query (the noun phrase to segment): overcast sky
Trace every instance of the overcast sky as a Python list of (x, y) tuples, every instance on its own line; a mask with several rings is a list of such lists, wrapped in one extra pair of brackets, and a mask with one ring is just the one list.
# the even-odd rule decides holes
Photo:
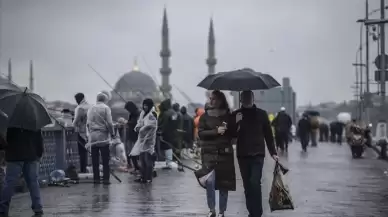
[[(155, 77), (160, 84), (159, 69), (161, 65), (159, 54), (161, 46), (161, 27), (163, 7), (167, 7), (170, 32), (170, 44), (172, 53), (171, 64), (172, 70), (171, 81), (186, 92), (195, 101), (204, 102), (204, 91), (195, 86), (206, 74), (207, 37), (210, 17), (213, 15), (216, 39), (217, 71), (249, 67), (262, 72), (268, 72), (278, 79), (289, 75), (292, 85), (297, 92), (298, 104), (317, 103), (324, 101), (340, 101), (352, 98), (351, 83), (355, 81), (353, 64), (359, 40), (360, 25), (355, 21), (364, 16), (364, 0), (190, 0), (19, 0), (2, 0), (0, 61), (0, 69), (5, 74), (8, 57), (13, 59), (14, 81), (22, 85), (28, 85), (28, 68), (30, 59), (34, 60), (35, 72), (35, 90), (49, 100), (59, 99), (73, 102), (75, 92), (84, 92), (90, 101), (94, 101), (97, 91), (110, 88), (87, 66), (92, 65), (113, 85), (123, 73), (132, 70), (134, 56), (138, 56), (140, 69)], [(370, 9), (379, 7), (379, 0), (371, 0)], [(174, 89), (173, 94), (179, 101), (184, 102), (183, 97)], [(375, 57), (376, 45), (372, 42), (371, 57)]]

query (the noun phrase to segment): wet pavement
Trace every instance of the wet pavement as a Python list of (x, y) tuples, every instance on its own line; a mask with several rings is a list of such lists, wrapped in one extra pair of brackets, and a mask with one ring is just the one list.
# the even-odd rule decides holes
[[(388, 162), (377, 160), (377, 155), (373, 150), (367, 149), (364, 159), (352, 160), (348, 146), (324, 143), (315, 148), (309, 148), (308, 154), (301, 153), (299, 144), (293, 143), (290, 147), (289, 153), (281, 156), (281, 161), (291, 170), (285, 178), (289, 184), (295, 205), (295, 210), (270, 212), (267, 201), (272, 178), (274, 163), (271, 159), (267, 159), (263, 181), (263, 188), (265, 216), (274, 217), (383, 217), (388, 216)], [(42, 193), (44, 202), (45, 216), (75, 217), (130, 216), (163, 216), (167, 217), (190, 216), (206, 216), (207, 210), (204, 190), (197, 183), (192, 173), (188, 171), (181, 173), (173, 171), (160, 171), (158, 176), (151, 185), (142, 185), (133, 182), (133, 177), (127, 174), (119, 174), (124, 182), (120, 184), (112, 180), (113, 184), (109, 187), (99, 186), (95, 187), (91, 184), (79, 184), (68, 188), (60, 187), (50, 187), (42, 189)], [(238, 175), (237, 191), (230, 194), (227, 215), (229, 217), (242, 217), (247, 216), (241, 179)], [(31, 216), (29, 194), (19, 194), (12, 200), (11, 216)]]

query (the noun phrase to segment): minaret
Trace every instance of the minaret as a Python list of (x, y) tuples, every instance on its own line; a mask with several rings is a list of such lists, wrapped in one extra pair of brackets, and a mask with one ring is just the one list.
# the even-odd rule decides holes
[[(213, 19), (211, 17), (210, 22), (208, 37), (208, 58), (206, 59), (206, 63), (208, 67), (208, 74), (215, 74), (215, 66), (217, 62), (217, 60), (215, 57), (215, 40), (213, 23)], [(209, 98), (211, 91), (207, 91), (206, 93), (206, 97)]]
[(33, 70), (33, 62), (34, 61), (30, 60), (30, 64), (29, 79), (29, 88), (32, 93), (34, 90), (34, 85)]
[(210, 22), (208, 37), (208, 57), (206, 61), (206, 62), (208, 66), (208, 74), (215, 74), (215, 66), (217, 62), (217, 60), (215, 56), (215, 39), (213, 25), (213, 19), (211, 19)]
[(9, 83), (12, 83), (12, 66), (11, 57), (8, 61), (8, 79)]
[(134, 60), (133, 68), (132, 71), (139, 72), (140, 70), (137, 59), (137, 57), (135, 57)]
[(171, 73), (171, 69), (169, 66), (169, 59), (171, 55), (171, 53), (169, 47), (169, 33), (167, 15), (166, 8), (164, 8), (163, 20), (162, 29), (162, 47), (160, 53), (160, 55), (162, 59), (162, 66), (160, 70), (160, 72), (162, 79), (160, 89), (165, 97), (170, 98), (171, 98), (171, 86), (169, 83), (169, 77)]

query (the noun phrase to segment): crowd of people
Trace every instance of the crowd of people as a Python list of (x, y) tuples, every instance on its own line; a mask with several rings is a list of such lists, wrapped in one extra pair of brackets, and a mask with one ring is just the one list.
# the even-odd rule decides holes
[[(195, 117), (188, 116), (186, 107), (173, 104), (170, 99), (163, 101), (157, 109), (152, 99), (145, 99), (139, 109), (134, 102), (126, 102), (125, 107), (129, 114), (128, 118), (123, 122), (126, 126), (125, 157), (126, 163), (132, 174), (137, 176), (136, 182), (150, 184), (157, 175), (154, 169), (157, 157), (163, 155), (165, 159), (164, 170), (171, 170), (175, 161), (178, 166), (178, 171), (183, 171), (184, 167), (180, 159), (191, 158), (197, 154), (201, 157), (201, 169), (197, 170), (196, 175), (201, 171), (207, 173), (207, 179), (205, 185), (207, 202), (209, 210), (208, 217), (216, 217), (216, 201), (215, 191), (219, 191), (219, 204), (218, 217), (223, 217), (227, 209), (228, 191), (236, 191), (236, 176), (234, 166), (234, 143), (236, 147), (237, 159), (239, 165), (245, 191), (246, 204), (250, 217), (259, 217), (263, 215), (261, 181), (266, 146), (273, 160), (278, 161), (277, 150), (287, 151), (292, 123), (291, 118), (282, 107), (271, 123), (267, 112), (257, 107), (254, 103), (254, 95), (252, 91), (243, 91), (240, 98), (241, 107), (233, 112), (230, 108), (223, 92), (217, 90), (212, 92), (204, 109), (197, 107)], [(78, 151), (80, 159), (80, 173), (87, 173), (89, 155), (91, 155), (93, 178), (95, 184), (109, 185), (111, 173), (110, 163), (111, 155), (111, 140), (118, 137), (112, 118), (111, 110), (107, 104), (110, 96), (104, 92), (97, 93), (96, 104), (88, 104), (83, 93), (76, 93), (75, 98), (77, 105), (74, 114), (73, 124), (78, 135)], [(1, 192), (0, 217), (7, 215), (16, 180), (23, 174), (30, 192), (33, 212), (38, 216), (43, 214), (39, 188), (37, 169), (39, 160), (43, 153), (43, 139), (40, 131), (35, 132), (18, 129), (8, 129), (6, 152), (7, 170), (5, 182)], [(320, 127), (313, 120), (314, 118), (306, 114), (298, 122), (297, 133), (304, 151), (310, 141), (316, 145), (317, 131)], [(329, 134), (331, 140), (338, 139), (337, 132)], [(194, 145), (201, 148), (199, 153), (194, 153)], [(102, 166), (102, 179), (100, 175), (100, 159)]]

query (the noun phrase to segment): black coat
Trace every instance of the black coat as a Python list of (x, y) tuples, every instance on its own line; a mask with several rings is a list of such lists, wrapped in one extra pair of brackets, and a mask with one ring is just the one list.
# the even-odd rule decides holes
[(194, 140), (194, 119), (189, 115), (188, 115), (186, 110), (185, 107), (182, 107), (181, 112), (182, 116), (182, 130), (184, 131), (182, 134), (182, 140), (186, 145), (186, 147), (191, 148), (193, 144)]
[(4, 148), (5, 151), (6, 161), (37, 161), (42, 157), (44, 149), (43, 138), (40, 130), (38, 131), (32, 131), (16, 128), (7, 128), (7, 144)]
[(311, 129), (311, 123), (309, 119), (307, 118), (303, 118), (299, 120), (297, 128), (297, 134), (299, 138), (306, 137), (304, 136), (310, 135)]
[(178, 140), (178, 130), (177, 132), (179, 125), (178, 119), (178, 115), (171, 107), (171, 102), (169, 98), (161, 103), (159, 107), (160, 113), (158, 119), (158, 132), (161, 137), (160, 146), (161, 150), (167, 150), (173, 148), (175, 149), (179, 147)]
[(241, 113), (243, 117), (241, 121), (238, 124), (240, 128), (237, 133), (237, 157), (258, 156), (265, 156), (265, 145), (271, 155), (277, 154), (274, 142), (273, 134), (271, 126), (267, 112), (259, 108), (258, 109), (255, 105), (251, 108), (241, 108), (233, 112), (233, 120), (235, 124), (235, 118), (238, 113)]
[(272, 122), (272, 124), (274, 127), (276, 132), (290, 132), (290, 131), (292, 124), (292, 120), (290, 116), (286, 113), (283, 111), (281, 112), (278, 113), (278, 114)]
[(214, 116), (210, 116), (207, 112), (200, 117), (198, 131), (198, 135), (201, 141), (202, 171), (210, 172), (210, 171), (214, 170), (216, 175), (215, 185), (217, 190), (236, 191), (236, 179), (234, 163), (234, 152), (231, 140), (232, 140), (232, 136), (230, 131), (228, 131), (223, 135), (217, 134), (217, 127), (222, 125), (223, 121), (224, 122), (228, 123), (228, 129), (229, 126), (231, 115), (228, 113), (218, 117)]
[(127, 102), (125, 106), (125, 108), (129, 113), (129, 115), (127, 125), (127, 139), (133, 143), (134, 143), (137, 141), (138, 137), (138, 133), (134, 130), (138, 120), (140, 114), (138, 109), (136, 105), (132, 102)]

